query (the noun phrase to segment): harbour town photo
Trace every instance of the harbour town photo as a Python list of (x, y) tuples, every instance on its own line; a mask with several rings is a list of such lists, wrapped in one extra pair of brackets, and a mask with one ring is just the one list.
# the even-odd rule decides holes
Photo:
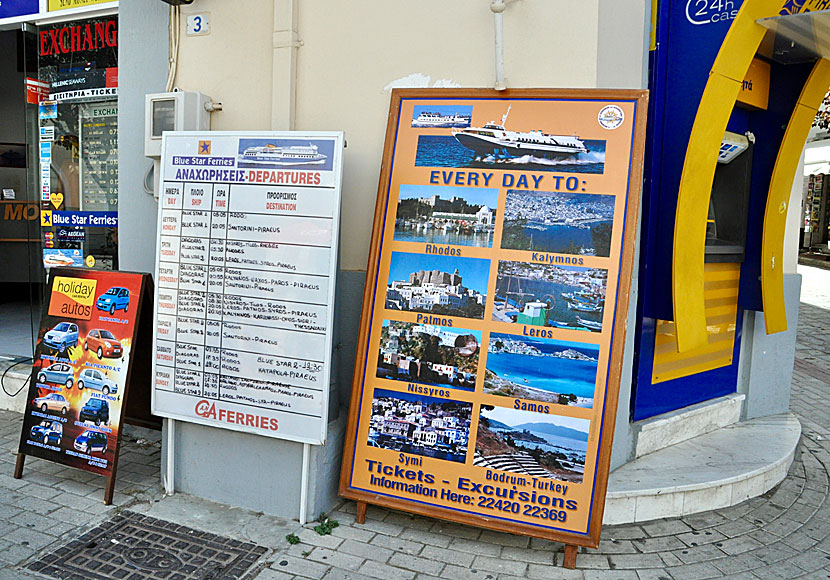
[(474, 465), (502, 471), (543, 478), (551, 478), (580, 484), (583, 479), (590, 421), (586, 419), (571, 418), (534, 412), (482, 405), (479, 421), (475, 450)]
[(506, 397), (582, 407), (591, 407), (593, 403), (598, 364), (599, 345), (570, 342), (508, 334), (492, 333), (489, 340), (484, 386), (484, 393)]
[(501, 248), (509, 249), (608, 257), (610, 252), (615, 203), (615, 197), (611, 195), (537, 191), (507, 190)]
[(383, 320), (377, 364), (377, 377), (395, 380), (455, 388), (472, 391), (475, 387), (481, 337), (482, 332), (435, 325)]
[(368, 445), (401, 452), (461, 463), (465, 462), (473, 404), (415, 394), (379, 389), (374, 389), (371, 416), (369, 424)]
[(493, 313), (493, 321), (517, 323), (526, 325), (543, 326), (597, 332), (601, 332), (607, 282), (607, 270), (602, 269), (507, 261), (499, 261)]
[(416, 128), (432, 128), (461, 127), (469, 127), (471, 122), (472, 112), (472, 105), (416, 105), (414, 107), (411, 127)]
[(490, 264), (489, 260), (392, 252), (385, 302), (385, 309), (428, 313), (438, 315), (483, 319)]
[(605, 141), (582, 139), (573, 134), (553, 134), (537, 129), (519, 130), (507, 123), (511, 109), (510, 105), (499, 121), (494, 120), (482, 125), (453, 129), (450, 135), (419, 135), (415, 166), (485, 168), (503, 164), (505, 169), (600, 174), (604, 172), (605, 158)]
[(402, 185), (400, 189), (395, 223), (394, 240), (400, 241), (485, 247), (492, 247), (495, 215), (495, 211), (498, 201), (498, 189), (413, 185)]

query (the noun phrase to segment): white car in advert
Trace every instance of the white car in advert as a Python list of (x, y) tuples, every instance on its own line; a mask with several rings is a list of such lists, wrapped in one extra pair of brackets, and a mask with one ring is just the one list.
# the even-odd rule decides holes
[(45, 333), (43, 340), (44, 344), (61, 352), (65, 352), (68, 347), (75, 347), (78, 343), (78, 326), (70, 322), (61, 322), (53, 328)]
[(79, 390), (86, 388), (98, 390), (105, 394), (116, 393), (117, 389), (116, 383), (107, 377), (105, 373), (96, 369), (86, 367), (80, 373), (76, 383)]

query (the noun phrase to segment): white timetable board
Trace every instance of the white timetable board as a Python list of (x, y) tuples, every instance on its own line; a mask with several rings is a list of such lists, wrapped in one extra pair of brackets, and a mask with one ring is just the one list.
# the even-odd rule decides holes
[(326, 437), (333, 331), (333, 315), (341, 191), (343, 132), (165, 132), (163, 138), (157, 239), (152, 411), (158, 416), (312, 444), (322, 444)]

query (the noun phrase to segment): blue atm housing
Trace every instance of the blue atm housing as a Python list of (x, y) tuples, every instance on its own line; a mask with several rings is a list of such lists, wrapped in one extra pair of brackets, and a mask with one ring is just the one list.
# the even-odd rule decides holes
[(741, 268), (735, 345), (732, 365), (652, 385), (656, 319), (673, 320), (671, 277), (674, 225), (678, 189), (690, 133), (709, 73), (734, 16), (743, 0), (708, 2), (700, 0), (661, 0), (657, 9), (655, 43), (649, 57), (649, 79), (650, 99), (647, 138), (639, 273), (638, 326), (635, 338), (634, 382), (631, 401), (631, 417), (636, 421), (736, 392), (743, 310), (761, 310), (760, 275), (761, 236), (767, 193), (780, 142), (800, 92), (814, 63), (784, 65), (772, 61), (768, 110), (734, 109), (728, 125), (728, 131), (741, 134), (751, 132), (756, 136), (748, 198), (745, 255)]

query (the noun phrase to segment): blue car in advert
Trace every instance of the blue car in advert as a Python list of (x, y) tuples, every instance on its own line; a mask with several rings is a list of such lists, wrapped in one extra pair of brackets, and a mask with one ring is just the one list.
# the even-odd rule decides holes
[(52, 329), (46, 332), (43, 339), (43, 343), (47, 346), (56, 349), (61, 353), (65, 352), (68, 347), (72, 347), (77, 345), (79, 336), (78, 331), (78, 325), (68, 322), (61, 322)]
[(107, 450), (107, 435), (104, 433), (93, 431), (84, 431), (81, 435), (76, 438), (74, 442), (74, 449), (83, 453), (100, 452), (101, 454), (105, 454)]
[(55, 363), (45, 368), (38, 373), (37, 380), (40, 383), (50, 383), (63, 385), (68, 388), (72, 387), (74, 380), (74, 368), (65, 363)]
[(99, 297), (96, 302), (96, 308), (108, 312), (112, 316), (116, 310), (124, 309), (125, 314), (128, 310), (130, 297), (128, 288), (118, 287), (112, 287)]
[(39, 424), (32, 427), (30, 434), (32, 440), (41, 442), (44, 444), (60, 445), (62, 437), (62, 424), (58, 421), (47, 421), (43, 421)]
[(80, 373), (78, 377), (77, 384), (78, 389), (82, 391), (85, 387), (101, 391), (105, 394), (115, 394), (117, 391), (117, 384), (113, 381), (103, 372), (93, 368), (85, 367)]

